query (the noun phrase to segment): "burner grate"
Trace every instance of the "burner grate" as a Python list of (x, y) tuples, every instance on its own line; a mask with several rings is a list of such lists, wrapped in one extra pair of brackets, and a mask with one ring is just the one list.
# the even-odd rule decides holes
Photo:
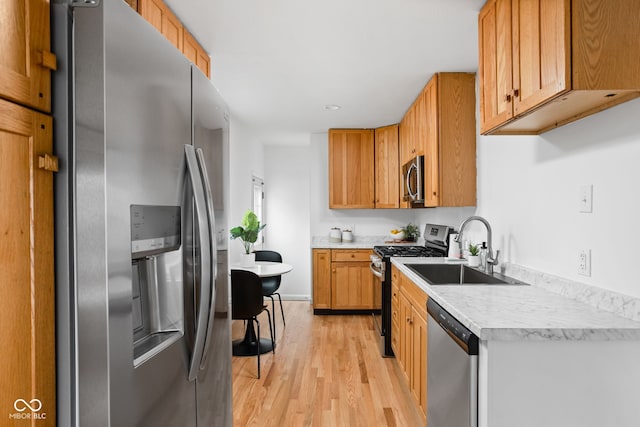
[(378, 246), (374, 247), (375, 252), (384, 257), (390, 257), (394, 256), (401, 257), (437, 257), (444, 256), (444, 254), (436, 249), (423, 246), (401, 246)]

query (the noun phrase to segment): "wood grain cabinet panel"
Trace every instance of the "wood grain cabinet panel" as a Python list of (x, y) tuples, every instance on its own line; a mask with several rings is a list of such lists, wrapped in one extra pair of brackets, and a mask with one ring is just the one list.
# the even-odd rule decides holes
[(375, 208), (374, 179), (374, 131), (370, 129), (329, 129), (329, 208), (334, 209), (357, 208)]
[(313, 249), (313, 309), (331, 309), (331, 249)]
[[(428, 148), (424, 150), (431, 154), (426, 162), (431, 167), (426, 172), (427, 179), (426, 187), (431, 193), (426, 196), (426, 206), (452, 207), (476, 205), (476, 128), (475, 113), (476, 109), (475, 94), (475, 73), (436, 73), (429, 85), (427, 115), (428, 128), (426, 144)], [(431, 183), (427, 178), (431, 176)]]
[(54, 54), (50, 52), (50, 25), (49, 0), (5, 0), (0, 3), (0, 70), (0, 97), (45, 112), (51, 112), (51, 83), (50, 74), (51, 70), (56, 68), (56, 59)]
[(397, 270), (394, 265), (392, 272), (392, 311), (397, 310), (398, 325), (392, 324), (392, 348), (412, 395), (421, 410), (421, 414), (426, 421), (427, 399), (427, 368), (428, 364), (427, 357), (427, 316), (426, 307), (427, 295), (409, 279)]
[(44, 426), (54, 426), (56, 421), (55, 378), (55, 347), (53, 227), (53, 181), (52, 172), (39, 168), (41, 156), (52, 153), (52, 121), (51, 117), (0, 99), (0, 207), (0, 228), (2, 235), (0, 243), (0, 299), (3, 308), (0, 312), (3, 348), (0, 352), (0, 376), (2, 383), (0, 390), (0, 406), (13, 414), (14, 402), (19, 398), (29, 400), (37, 398), (43, 403), (40, 413), (46, 413), (46, 418), (36, 424)]
[(204, 49), (185, 27), (183, 29), (183, 54), (198, 68), (209, 78), (210, 76), (210, 57)]
[(610, 1), (606, 0), (489, 0), (479, 14), (480, 129), (482, 134), (538, 134), (640, 96), (640, 43), (628, 35), (637, 33), (637, 18), (640, 14), (640, 2), (633, 0)]
[(313, 306), (314, 310), (324, 311), (329, 310), (370, 310), (376, 308), (380, 308), (381, 302), (376, 298), (374, 278), (369, 268), (371, 249), (313, 249), (313, 293), (314, 297)]
[(375, 208), (398, 208), (400, 200), (400, 179), (399, 156), (399, 127), (398, 124), (375, 129)]
[[(434, 75), (427, 83), (403, 118), (400, 124), (400, 165), (418, 155), (425, 155), (424, 170), (425, 207), (476, 206), (476, 146), (475, 97), (475, 77), (474, 73), (442, 72)], [(412, 207), (406, 202), (400, 201), (400, 208)]]
[(181, 22), (162, 0), (139, 0), (139, 13), (173, 44), (181, 53), (183, 49), (183, 26)]

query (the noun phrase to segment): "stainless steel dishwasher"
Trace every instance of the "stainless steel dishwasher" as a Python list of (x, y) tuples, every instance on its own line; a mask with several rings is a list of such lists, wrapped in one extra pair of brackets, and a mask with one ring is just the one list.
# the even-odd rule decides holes
[(478, 337), (474, 334), (433, 300), (429, 299), (427, 303), (428, 318), (427, 361), (427, 426), (432, 427), (477, 427), (478, 421), (478, 410)]

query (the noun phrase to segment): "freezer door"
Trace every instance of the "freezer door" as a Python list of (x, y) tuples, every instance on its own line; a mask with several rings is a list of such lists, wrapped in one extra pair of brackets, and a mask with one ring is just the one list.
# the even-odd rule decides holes
[(184, 145), (191, 142), (190, 67), (186, 59), (161, 35), (123, 1), (101, 1), (97, 7), (74, 8), (75, 109), (77, 122), (75, 130), (76, 172), (74, 187), (77, 279), (74, 284), (77, 301), (75, 322), (76, 362), (72, 369), (75, 373), (76, 426), (196, 426), (195, 383), (187, 379), (190, 355), (189, 331), (194, 328), (184, 317), (184, 292), (193, 286), (183, 271), (184, 239), (180, 248), (157, 256), (157, 280), (164, 283), (159, 301), (184, 335), (162, 351), (134, 367), (132, 251), (130, 210), (132, 205), (179, 206), (186, 212)]

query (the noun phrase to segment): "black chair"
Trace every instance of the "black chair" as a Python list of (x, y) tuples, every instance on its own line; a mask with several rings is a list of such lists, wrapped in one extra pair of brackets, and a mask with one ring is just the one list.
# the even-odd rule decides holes
[[(266, 347), (268, 352), (268, 340), (265, 345), (260, 343), (260, 325), (257, 316), (266, 310), (269, 323), (269, 327), (271, 338), (271, 350), (275, 353), (275, 345), (274, 332), (272, 327), (271, 316), (267, 307), (264, 303), (262, 292), (262, 282), (260, 277), (253, 272), (242, 270), (231, 270), (232, 315), (232, 319), (244, 320), (249, 322), (246, 327), (246, 332), (243, 340), (234, 341), (233, 346), (233, 354), (242, 356), (257, 355), (258, 378), (260, 378), (260, 352)], [(253, 327), (253, 321), (257, 326), (257, 336)]]
[[(283, 323), (286, 327), (286, 325), (282, 303), (281, 295), (277, 292), (280, 286), (282, 276), (266, 277), (262, 278), (262, 286), (263, 296), (271, 298), (272, 304), (272, 310), (274, 330), (274, 336), (276, 335), (275, 328), (275, 301), (273, 296), (277, 295), (279, 301)], [(255, 250), (255, 261), (266, 261), (282, 263), (283, 260), (281, 255), (277, 252), (268, 250)]]

